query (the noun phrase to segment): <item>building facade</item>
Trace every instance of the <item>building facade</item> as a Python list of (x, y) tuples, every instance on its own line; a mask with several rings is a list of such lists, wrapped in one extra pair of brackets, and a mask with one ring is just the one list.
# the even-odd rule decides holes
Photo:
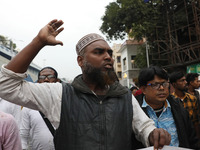
[(144, 41), (141, 41), (139, 42), (135, 40), (126, 40), (121, 46), (121, 47), (118, 52), (121, 53), (121, 61), (122, 79), (121, 78), (120, 82), (123, 86), (127, 86), (129, 88), (136, 84), (133, 81), (137, 79), (139, 74), (140, 68), (138, 68), (135, 62), (135, 58), (139, 51), (140, 51), (138, 47), (143, 44), (144, 44)]
[(116, 44), (114, 43), (112, 47), (113, 52), (114, 66), (113, 64), (114, 68), (114, 69), (119, 80), (122, 80), (122, 76), (121, 65), (121, 53), (119, 53), (120, 47), (121, 49), (121, 44)]
[[(2, 64), (7, 64), (18, 52), (14, 50), (11, 50), (11, 49), (4, 46), (0, 44), (0, 66), (4, 65)], [(33, 81), (36, 81), (38, 77), (37, 78), (38, 74), (38, 73), (41, 69), (42, 68), (33, 63), (31, 63), (27, 71), (27, 72), (30, 76)]]

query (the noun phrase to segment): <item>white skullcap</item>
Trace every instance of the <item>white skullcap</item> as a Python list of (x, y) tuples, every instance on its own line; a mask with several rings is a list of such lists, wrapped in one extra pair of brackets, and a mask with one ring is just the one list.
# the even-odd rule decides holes
[(103, 37), (95, 33), (91, 33), (91, 34), (86, 35), (79, 40), (76, 46), (76, 51), (78, 55), (86, 46), (87, 46), (93, 42), (100, 40), (104, 40), (105, 41)]

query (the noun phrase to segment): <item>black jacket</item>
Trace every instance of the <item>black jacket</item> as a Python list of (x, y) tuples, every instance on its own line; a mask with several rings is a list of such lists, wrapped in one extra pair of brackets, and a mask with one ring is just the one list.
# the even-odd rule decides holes
[(103, 99), (100, 100), (86, 85), (83, 81), (81, 76), (79, 76), (73, 81), (72, 85), (67, 84), (63, 84), (63, 90), (61, 112), (61, 117), (60, 124), (55, 136), (55, 146), (56, 150), (124, 150), (131, 150), (131, 143), (132, 121), (133, 112), (132, 108), (131, 93), (128, 89), (122, 86), (117, 82), (110, 86), (110, 88), (108, 92)]
[[(200, 148), (198, 145), (198, 139), (196, 135), (195, 130), (191, 121), (189, 117), (188, 111), (183, 108), (178, 101), (175, 100), (174, 96), (170, 95), (167, 99), (171, 106), (172, 113), (174, 118), (177, 130), (178, 137), (179, 141), (179, 147), (189, 148), (196, 149), (200, 149)], [(138, 141), (133, 136), (133, 143), (135, 148), (144, 148), (144, 146)], [(143, 94), (136, 96), (136, 98), (141, 106), (143, 102)], [(145, 108), (142, 108), (147, 115), (148, 116), (147, 112)]]

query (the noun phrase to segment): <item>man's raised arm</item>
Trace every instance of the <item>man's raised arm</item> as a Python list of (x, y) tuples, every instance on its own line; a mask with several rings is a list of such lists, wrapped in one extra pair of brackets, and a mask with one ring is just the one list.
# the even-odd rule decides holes
[(60, 26), (64, 23), (63, 22), (62, 20), (57, 21), (59, 20), (54, 19), (41, 29), (37, 36), (33, 39), (31, 43), (27, 45), (24, 49), (15, 56), (5, 67), (6, 68), (17, 73), (22, 73), (26, 72), (28, 67), (34, 58), (37, 54), (44, 46), (48, 45), (52, 45), (52, 46), (60, 44), (60, 45), (64, 45), (63, 44), (62, 42), (55, 39), (58, 34), (64, 29), (64, 28)]

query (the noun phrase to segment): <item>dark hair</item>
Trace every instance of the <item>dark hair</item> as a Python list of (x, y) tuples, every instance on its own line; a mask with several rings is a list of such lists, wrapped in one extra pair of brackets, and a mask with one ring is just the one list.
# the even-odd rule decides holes
[(40, 70), (38, 74), (38, 78), (39, 80), (40, 73), (45, 69), (49, 69), (54, 71), (54, 74), (57, 79), (58, 75), (58, 74), (56, 70), (52, 67), (47, 66), (49, 67), (45, 67)]
[(170, 74), (169, 78), (171, 83), (173, 83), (177, 81), (179, 79), (180, 79), (185, 76), (183, 72), (179, 71), (180, 72), (174, 72)]
[(132, 91), (135, 89), (139, 90), (138, 89), (136, 86), (134, 86), (129, 89)]
[(197, 73), (189, 73), (187, 74), (186, 75), (186, 80), (189, 85), (190, 83), (190, 82), (195, 80), (195, 78), (198, 78), (199, 74)]
[(144, 86), (147, 85), (147, 82), (153, 80), (155, 76), (156, 75), (161, 78), (167, 80), (168, 80), (169, 77), (168, 76), (167, 72), (163, 69), (157, 66), (151, 66), (151, 67), (143, 69), (140, 71), (138, 79), (138, 82), (140, 86)]

